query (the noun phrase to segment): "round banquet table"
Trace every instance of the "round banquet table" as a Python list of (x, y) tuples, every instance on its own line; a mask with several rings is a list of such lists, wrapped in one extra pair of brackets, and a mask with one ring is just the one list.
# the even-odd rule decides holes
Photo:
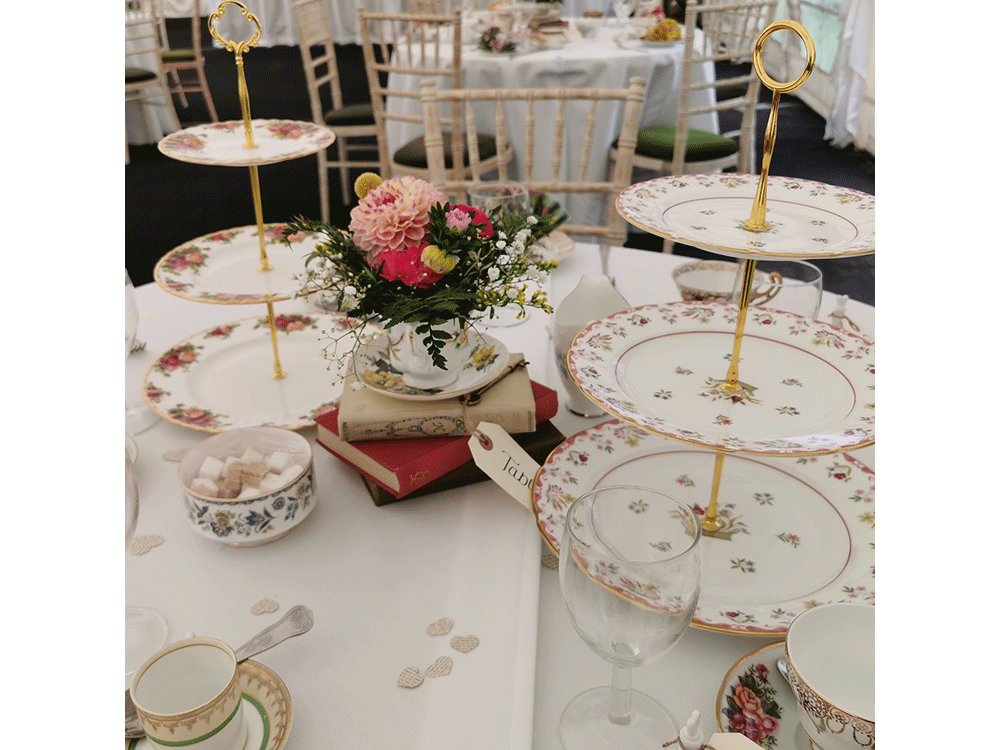
[[(188, 631), (223, 639), (235, 647), (299, 602), (314, 610), (314, 629), (257, 657), (281, 677), (291, 693), (294, 717), (287, 749), (294, 750), (323, 747), (559, 749), (557, 726), (563, 708), (580, 690), (609, 683), (610, 665), (591, 652), (573, 629), (560, 594), (557, 572), (540, 565), (541, 540), (532, 514), (487, 482), (375, 508), (358, 475), (315, 444), (315, 427), (301, 432), (314, 446), (317, 505), (311, 515), (287, 537), (256, 549), (231, 547), (200, 537), (189, 524), (176, 482), (177, 466), (162, 459), (164, 451), (192, 446), (206, 435), (163, 420), (137, 436), (140, 507), (138, 535), (161, 534), (165, 542), (142, 555), (126, 555), (125, 603), (157, 609), (169, 623), (171, 641)], [(775, 640), (691, 628), (663, 659), (633, 670), (633, 686), (660, 701), (680, 724), (697, 708), (707, 738), (715, 731), (715, 699), (729, 666), (753, 650)], [(126, 360), (126, 382), (130, 398), (139, 398), (142, 375), (161, 352), (197, 331), (258, 313), (257, 309), (187, 302), (150, 283), (139, 288), (140, 337), (148, 346)], [(680, 300), (669, 272), (687, 258), (613, 247), (607, 269), (631, 305)], [(524, 352), (532, 379), (557, 389), (565, 400), (547, 332), (548, 316), (534, 310), (523, 325), (489, 330), (513, 352)], [(549, 288), (554, 305), (575, 287), (581, 275), (602, 272), (598, 251), (593, 245), (580, 244), (552, 275)], [(446, 653), (454, 658), (453, 672), (410, 691), (396, 686), (397, 677), (406, 666), (425, 667)], [(481, 643), (472, 653), (461, 654), (424, 632), (427, 625), (446, 615), (456, 621), (451, 635), (477, 635)], [(874, 338), (875, 309), (850, 300), (846, 314)], [(578, 418), (561, 407), (554, 422), (566, 436), (604, 420)], [(275, 614), (255, 616), (250, 608), (266, 596), (281, 604)], [(277, 312), (313, 311), (303, 300), (275, 304)], [(826, 292), (820, 314), (823, 321), (834, 308), (834, 297)], [(874, 468), (874, 446), (853, 453)]]

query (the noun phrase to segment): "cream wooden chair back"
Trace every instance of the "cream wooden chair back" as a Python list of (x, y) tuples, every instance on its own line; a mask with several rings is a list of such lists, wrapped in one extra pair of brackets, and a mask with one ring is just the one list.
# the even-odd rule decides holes
[[(331, 148), (336, 149), (337, 158), (331, 161), (326, 150), (318, 153), (321, 214), (323, 222), (329, 222), (330, 211), (329, 182), (329, 170), (338, 170), (343, 204), (348, 205), (353, 201), (353, 189), (349, 179), (349, 169), (378, 170), (380, 162), (370, 158), (351, 158), (357, 154), (374, 150), (377, 133), (372, 106), (367, 102), (344, 106), (343, 92), (329, 20), (327, 0), (294, 0), (292, 8), (307, 85), (313, 122), (333, 128), (336, 138)], [(367, 87), (367, 80), (361, 79), (349, 83), (356, 87)], [(324, 89), (332, 106), (329, 110), (323, 107)]]
[[(606, 200), (604, 222), (597, 225), (585, 224), (582, 217), (572, 217), (559, 228), (571, 235), (596, 238), (611, 245), (623, 245), (626, 235), (626, 224), (614, 207), (615, 198), (630, 184), (632, 160), (647, 80), (635, 76), (627, 89), (436, 89), (434, 79), (424, 80), (422, 89), (425, 135), (432, 182), (447, 195), (463, 201), (468, 187), (490, 171), (480, 161), (475, 138), (467, 138), (471, 175), (458, 179), (449, 176), (444, 163), (444, 141), (439, 114), (441, 102), (461, 104), (467, 132), (474, 132), (475, 104), (493, 109), (495, 139), (499, 148), (505, 144), (508, 132), (516, 128), (523, 130), (525, 138), (525, 156), (517, 175), (511, 175), (505, 162), (497, 168), (500, 180), (514, 179), (537, 192), (570, 194), (577, 193), (604, 196)], [(598, 121), (614, 121), (621, 109), (621, 124), (617, 135), (618, 157), (609, 179), (606, 147), (594, 141)], [(576, 163), (568, 166), (572, 179), (558, 179), (568, 158), (570, 137), (582, 145)], [(511, 123), (505, 104), (518, 103), (517, 111), (524, 111), (526, 116)]]
[[(178, 130), (180, 125), (171, 97), (161, 54), (162, 50), (159, 36), (158, 19), (155, 5), (149, 0), (133, 0), (125, 13), (124, 29), (125, 39), (125, 102), (138, 101), (145, 130), (150, 141), (155, 140), (145, 107), (152, 106), (166, 108)], [(125, 143), (126, 163), (130, 160), (126, 125)]]
[[(754, 45), (761, 32), (774, 18), (777, 0), (708, 0), (685, 6), (685, 47), (676, 134), (670, 167), (671, 174), (707, 172), (734, 167), (741, 173), (754, 172), (754, 147), (756, 136), (756, 106), (760, 89), (760, 80), (754, 71), (734, 78), (721, 78), (708, 83), (692, 83), (694, 67), (703, 63), (723, 61), (742, 62), (752, 60)], [(738, 149), (734, 154), (720, 158), (699, 159), (687, 153), (692, 129), (688, 122), (692, 115), (729, 111), (742, 111), (741, 128), (724, 134), (737, 141)], [(709, 106), (693, 106), (691, 93), (706, 89), (714, 89), (716, 104)], [(695, 32), (700, 19), (703, 44), (697, 44)], [(636, 160), (637, 165), (642, 166), (641, 159)]]
[[(379, 157), (382, 177), (409, 174), (426, 179), (430, 176), (423, 135), (412, 139), (390, 154), (387, 129), (395, 124), (406, 125), (417, 133), (422, 131), (423, 119), (420, 101), (422, 80), (431, 77), (447, 89), (462, 88), (462, 35), (461, 12), (457, 10), (450, 14), (374, 13), (358, 8), (359, 24), (366, 70), (378, 135)], [(467, 172), (459, 101), (451, 104), (450, 112), (442, 115), (441, 124), (450, 144), (444, 158), (457, 179)], [(497, 154), (490, 154), (493, 140), (482, 137), (478, 141), (483, 162), (497, 166)]]
[[(177, 95), (183, 107), (188, 108), (186, 93), (197, 93), (203, 97), (211, 122), (218, 122), (218, 117), (205, 72), (205, 60), (202, 47), (202, 19), (199, 8), (200, 0), (193, 0), (190, 21), (192, 42), (190, 47), (175, 47), (170, 44), (165, 16), (163, 10), (163, 0), (154, 0), (157, 14), (164, 64), (171, 93)], [(180, 75), (189, 70), (194, 74), (194, 79)]]

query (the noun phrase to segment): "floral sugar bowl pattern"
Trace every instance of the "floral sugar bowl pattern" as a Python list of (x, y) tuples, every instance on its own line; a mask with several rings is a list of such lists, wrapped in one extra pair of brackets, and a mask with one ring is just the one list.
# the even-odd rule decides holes
[(281, 428), (257, 427), (223, 433), (204, 441), (181, 461), (179, 476), (189, 520), (196, 531), (207, 538), (234, 546), (256, 546), (281, 539), (310, 514), (314, 507), (314, 478), (311, 448), (306, 440), (296, 433)]

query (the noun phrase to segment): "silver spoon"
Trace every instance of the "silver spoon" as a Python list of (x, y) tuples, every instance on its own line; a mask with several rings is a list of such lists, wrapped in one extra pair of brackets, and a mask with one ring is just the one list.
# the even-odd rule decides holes
[(790, 679), (789, 677), (787, 664), (784, 658), (777, 658), (776, 664), (778, 671), (788, 684), (791, 685)]
[[(313, 627), (313, 612), (303, 605), (297, 605), (289, 610), (280, 620), (257, 634), (242, 646), (235, 650), (237, 662), (242, 662), (266, 650), (291, 637), (303, 634)], [(129, 691), (125, 690), (125, 739), (141, 738), (145, 734)]]

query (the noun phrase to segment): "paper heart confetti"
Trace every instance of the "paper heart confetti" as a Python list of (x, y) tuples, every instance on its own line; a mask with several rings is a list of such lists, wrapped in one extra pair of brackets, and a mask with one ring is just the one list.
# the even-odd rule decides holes
[(275, 601), (269, 598), (264, 598), (253, 605), (251, 610), (252, 614), (257, 615), (268, 613), (273, 613), (279, 609), (279, 604)]
[(142, 535), (135, 538), (130, 548), (131, 553), (137, 555), (145, 554), (155, 547), (161, 545), (164, 541), (164, 537), (156, 533), (151, 535)]
[(468, 653), (479, 645), (480, 642), (477, 636), (472, 635), (468, 636), (456, 636), (451, 639), (450, 644), (453, 648), (463, 653)]
[(404, 669), (400, 675), (397, 684), (402, 687), (407, 688), (415, 688), (422, 684), (424, 678), (417, 667), (410, 666)]
[(451, 673), (453, 662), (451, 658), (447, 656), (442, 656), (427, 668), (426, 673), (428, 677), (435, 677), (446, 676)]
[(435, 622), (427, 626), (427, 634), (434, 636), (447, 635), (454, 625), (454, 621), (451, 618), (443, 617)]

